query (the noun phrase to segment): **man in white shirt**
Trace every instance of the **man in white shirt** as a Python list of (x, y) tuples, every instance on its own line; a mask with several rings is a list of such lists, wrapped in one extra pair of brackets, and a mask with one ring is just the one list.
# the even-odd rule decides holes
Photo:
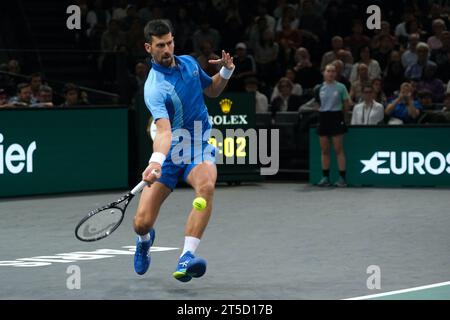
[(374, 100), (373, 88), (369, 85), (365, 85), (363, 88), (363, 101), (355, 106), (352, 113), (351, 125), (376, 125), (381, 122), (384, 118), (384, 109), (382, 105)]
[(401, 58), (402, 62), (402, 64), (405, 69), (414, 64), (417, 63), (417, 56), (416, 49), (417, 45), (420, 41), (420, 35), (417, 33), (413, 33), (409, 35), (409, 45), (407, 50), (403, 53)]

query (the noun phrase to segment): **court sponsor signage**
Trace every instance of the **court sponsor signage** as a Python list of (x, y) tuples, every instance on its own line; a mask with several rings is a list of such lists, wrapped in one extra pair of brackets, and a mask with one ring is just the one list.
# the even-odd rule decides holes
[[(397, 126), (393, 127), (365, 126), (349, 127), (349, 132), (345, 135), (344, 142), (347, 164), (347, 181), (349, 185), (390, 186), (450, 186), (450, 126), (431, 127), (427, 126)], [(310, 183), (318, 183), (322, 175), (321, 164), (321, 154), (318, 137), (314, 127), (310, 132)], [(337, 179), (337, 166), (334, 153), (332, 157), (331, 180)]]
[(0, 111), (0, 197), (69, 192), (103, 190), (124, 188), (128, 187), (128, 110), (124, 108), (96, 108), (92, 107), (75, 109), (57, 108), (4, 109)]

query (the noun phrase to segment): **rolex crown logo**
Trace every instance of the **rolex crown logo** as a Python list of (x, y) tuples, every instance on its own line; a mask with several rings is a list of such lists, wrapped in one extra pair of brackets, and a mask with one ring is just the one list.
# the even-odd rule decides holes
[(229, 99), (223, 99), (219, 102), (222, 112), (226, 114), (230, 112), (231, 110), (231, 106), (233, 102)]

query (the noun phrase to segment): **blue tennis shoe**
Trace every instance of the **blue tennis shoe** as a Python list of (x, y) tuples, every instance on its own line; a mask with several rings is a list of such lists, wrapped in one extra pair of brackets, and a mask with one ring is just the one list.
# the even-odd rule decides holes
[(150, 265), (151, 260), (150, 253), (150, 249), (155, 239), (155, 232), (152, 228), (149, 233), (150, 239), (146, 241), (139, 241), (139, 237), (137, 237), (136, 242), (136, 249), (134, 257), (134, 269), (137, 274), (142, 275), (146, 273)]
[(196, 257), (188, 250), (184, 255), (180, 257), (176, 270), (173, 274), (174, 278), (182, 282), (186, 282), (190, 281), (193, 277), (197, 278), (202, 276), (205, 274), (207, 265), (206, 260), (202, 259), (203, 258)]

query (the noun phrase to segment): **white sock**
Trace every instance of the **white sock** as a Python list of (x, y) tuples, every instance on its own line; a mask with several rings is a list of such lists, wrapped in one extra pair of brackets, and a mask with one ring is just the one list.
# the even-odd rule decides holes
[(140, 242), (148, 241), (150, 240), (150, 236), (148, 232), (147, 234), (143, 235), (138, 235), (138, 238)]
[(193, 254), (194, 254), (200, 242), (200, 239), (193, 237), (187, 236), (186, 235), (185, 240), (183, 251), (181, 255), (182, 256), (188, 251), (189, 251)]

